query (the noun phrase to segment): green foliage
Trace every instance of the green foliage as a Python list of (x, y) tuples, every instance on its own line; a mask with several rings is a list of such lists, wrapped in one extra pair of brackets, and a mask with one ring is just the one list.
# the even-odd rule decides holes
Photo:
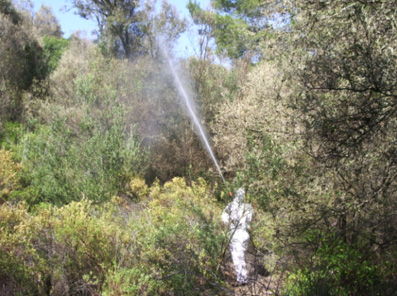
[[(25, 163), (27, 178), (29, 178), (31, 185), (38, 190), (39, 200), (60, 204), (67, 203), (74, 200), (78, 200), (83, 196), (97, 202), (107, 200), (112, 196), (122, 191), (125, 185), (134, 173), (140, 172), (145, 160), (145, 155), (141, 151), (138, 139), (134, 136), (126, 136), (126, 130), (121, 118), (117, 119), (107, 130), (103, 130), (96, 122), (89, 122), (76, 136), (68, 127), (63, 117), (49, 127), (39, 127), (35, 133), (27, 134), (23, 140), (26, 151), (26, 159)], [(121, 114), (113, 113), (115, 117)]]
[[(100, 57), (96, 60), (91, 59), (84, 62), (86, 66), (74, 65), (69, 62), (71, 51), (81, 44), (74, 40), (69, 50), (61, 60), (59, 66), (51, 77), (56, 80), (57, 84), (51, 83), (51, 94), (55, 98), (49, 103), (48, 101), (37, 106), (39, 116), (32, 114), (32, 125), (29, 130), (22, 129), (14, 132), (12, 126), (5, 131), (4, 139), (8, 144), (24, 162), (23, 178), (26, 191), (19, 197), (33, 204), (44, 201), (60, 205), (79, 199), (84, 196), (97, 202), (107, 200), (113, 195), (126, 193), (126, 186), (133, 176), (145, 173), (146, 153), (142, 151), (139, 139), (132, 125), (128, 124), (126, 120), (126, 110), (117, 95), (124, 92), (126, 88), (118, 88), (113, 79), (118, 79), (121, 75), (113, 77), (104, 74), (104, 68), (112, 64)], [(47, 42), (58, 44), (59, 40), (48, 36)], [(81, 62), (73, 56), (73, 62)], [(46, 124), (37, 124), (38, 120)]]
[(180, 19), (174, 7), (169, 4), (165, 1), (162, 2), (162, 7), (160, 12), (156, 15), (154, 2), (148, 1), (144, 3), (124, 0), (120, 1), (106, 2), (95, 0), (72, 0), (72, 5), (76, 8), (79, 15), (86, 19), (92, 19), (96, 21), (99, 29), (98, 34), (101, 51), (106, 55), (121, 58), (135, 58), (146, 54), (157, 55), (158, 46), (156, 41), (157, 35), (161, 36), (168, 42), (173, 43), (185, 29), (186, 23), (184, 19)]
[[(75, 133), (79, 133), (80, 128), (90, 122), (90, 117), (99, 118), (96, 122), (101, 124), (104, 128), (112, 120), (111, 109), (116, 104), (125, 111), (124, 115), (126, 130), (129, 134), (132, 127), (136, 127), (136, 133), (142, 141), (143, 149), (150, 151), (149, 164), (149, 170), (140, 172), (149, 183), (158, 178), (163, 182), (184, 174), (190, 164), (194, 163), (197, 170), (202, 170), (209, 161), (199, 141), (195, 136), (188, 120), (184, 115), (171, 80), (164, 73), (164, 65), (149, 57), (138, 59), (133, 62), (111, 58), (105, 58), (94, 48), (83, 41), (75, 39), (71, 41), (69, 49), (63, 54), (58, 66), (51, 76), (51, 90), (53, 91), (55, 104), (59, 105), (56, 112), (60, 111), (68, 117), (68, 124)], [(46, 121), (51, 120), (55, 111), (51, 109), (55, 107), (51, 104), (42, 109), (42, 114)], [(82, 110), (88, 110), (86, 104), (90, 104), (90, 113), (83, 117)], [(108, 116), (104, 114), (103, 110), (108, 110)], [(88, 122), (81, 122), (84, 118)]]
[(0, 206), (0, 257), (0, 281), (2, 285), (2, 292), (6, 295), (14, 294), (17, 295), (38, 295), (44, 293), (44, 288), (41, 283), (42, 276), (45, 274), (46, 266), (32, 244), (31, 238), (25, 231), (26, 224), (24, 223), (28, 218), (27, 210), (25, 204), (19, 204), (12, 207), (6, 204)]
[(63, 53), (67, 48), (69, 44), (69, 41), (63, 38), (59, 38), (52, 36), (46, 36), (44, 37), (43, 38), (43, 47), (44, 53), (46, 56), (48, 60), (48, 72), (52, 72), (56, 68), (61, 57)]
[(251, 16), (255, 14), (261, 15), (260, 14), (260, 9), (257, 7), (264, 3), (260, 0), (226, 0), (216, 0), (212, 3), (216, 8), (224, 11), (230, 13), (232, 12), (242, 16)]
[[(167, 66), (154, 59), (146, 58), (140, 59), (133, 63), (123, 64), (126, 69), (125, 91), (122, 95), (127, 106), (132, 106), (127, 116), (133, 122), (138, 123), (137, 129), (143, 141), (145, 149), (150, 149), (150, 165), (145, 178), (149, 183), (158, 178), (161, 182), (165, 182), (176, 176), (186, 176), (191, 168), (191, 172), (194, 178), (201, 172), (205, 174), (210, 164), (210, 160), (193, 129), (190, 121), (183, 109), (183, 105), (173, 83)], [(137, 84), (135, 88), (131, 81)]]
[[(291, 168), (288, 165), (281, 150), (283, 147), (279, 146), (269, 135), (262, 135), (259, 139), (253, 136), (249, 137), (247, 143), (246, 162), (247, 168), (243, 172), (243, 184), (249, 184), (250, 193), (257, 201), (260, 206), (264, 209), (270, 210), (269, 205), (282, 195), (283, 195), (283, 190), (287, 191), (293, 189), (286, 183), (284, 183), (284, 177)], [(292, 185), (290, 180), (289, 184)]]
[(159, 284), (154, 281), (150, 275), (143, 274), (140, 269), (136, 268), (130, 268), (116, 267), (114, 271), (108, 271), (102, 294), (102, 295), (107, 296), (135, 295), (154, 295), (156, 290), (159, 289)]
[(18, 144), (20, 141), (24, 133), (24, 127), (21, 123), (6, 121), (0, 130), (0, 145), (5, 149), (10, 150), (17, 151), (17, 154), (13, 156), (19, 159), (20, 159), (20, 154), (18, 150)]
[(318, 244), (310, 259), (310, 266), (301, 268), (297, 270), (289, 275), (285, 289), (285, 295), (342, 295), (386, 295), (386, 288), (380, 282), (380, 268), (369, 262), (365, 255), (360, 253), (354, 246), (350, 246), (334, 236), (330, 235), (322, 235), (317, 233), (309, 232), (307, 235), (307, 240), (310, 244), (314, 243)]
[(157, 183), (151, 189), (152, 200), (148, 204), (148, 216), (143, 215), (140, 220), (136, 220), (137, 238), (141, 237), (141, 257), (143, 261), (152, 262), (152, 271), (163, 284), (162, 293), (169, 293), (173, 295), (187, 294), (192, 295), (200, 295), (213, 286), (220, 283), (218, 267), (225, 244), (225, 238), (220, 223), (220, 209), (209, 195), (203, 179), (191, 187), (187, 186), (183, 178), (175, 178), (170, 182), (166, 183), (162, 189)]
[[(319, 175), (331, 177), (320, 181), (330, 194), (334, 190), (332, 203), (323, 204), (324, 209), (335, 214), (337, 231), (348, 245), (363, 247), (387, 258), (395, 253), (395, 216), (390, 219), (390, 213), (395, 211), (396, 181), (395, 151), (396, 109), (396, 80), (397, 44), (393, 36), (396, 32), (394, 17), (397, 11), (395, 5), (387, 1), (373, 3), (369, 1), (349, 3), (342, 1), (335, 1), (323, 3), (317, 2), (297, 1), (298, 14), (293, 29), (307, 36), (297, 43), (301, 51), (298, 55), (302, 66), (297, 68), (297, 80), (301, 85), (302, 91), (296, 94), (292, 102), (304, 126), (303, 138), (305, 150), (311, 155)], [(381, 244), (387, 246), (381, 251), (377, 247)], [(318, 211), (317, 216), (323, 215), (324, 211)], [(386, 228), (378, 227), (382, 225), (390, 225)], [(377, 259), (372, 259), (372, 263), (376, 263)]]
[[(82, 17), (97, 19), (99, 27), (99, 46), (75, 36), (68, 40), (62, 39), (59, 25), (48, 7), (43, 7), (32, 23), (7, 0), (0, 0), (0, 73), (0, 295), (222, 295), (228, 277), (223, 260), (228, 249), (224, 226), (220, 224), (221, 206), (217, 201), (226, 199), (215, 177), (211, 179), (211, 189), (199, 176), (211, 177), (210, 162), (182, 109), (174, 86), (160, 59), (156, 42), (159, 33), (172, 44), (186, 28), (186, 23), (166, 1), (157, 15), (153, 2), (77, 0), (71, 1)], [(260, 264), (273, 274), (269, 278), (285, 285), (273, 294), (298, 295), (394, 295), (396, 290), (396, 135), (396, 8), (391, 1), (309, 1), (215, 0), (212, 10), (202, 10), (197, 3), (189, 2), (190, 12), (200, 31), (199, 57), (186, 60), (198, 107), (209, 130), (228, 188), (243, 187), (247, 189), (247, 199), (256, 209), (251, 226), (252, 253), (261, 253)], [(211, 46), (213, 40), (218, 54), (232, 59), (228, 67), (216, 63)], [(240, 293), (255, 287), (275, 287), (274, 283), (264, 285), (255, 273), (255, 282)], [(34, 35), (44, 36), (40, 47)], [(134, 61), (113, 58), (134, 57)]]
[[(28, 214), (26, 205), (22, 203), (15, 206), (3, 205), (0, 209), (1, 221), (5, 221), (0, 227), (1, 235), (0, 248), (3, 255), (0, 259), (1, 270), (8, 273), (2, 274), (1, 281), (8, 293), (21, 293), (25, 295), (41, 295), (50, 291), (56, 294), (64, 294), (76, 295), (82, 290), (87, 292), (93, 290), (95, 286), (87, 281), (95, 279), (102, 284), (104, 280), (104, 271), (111, 267), (123, 242), (118, 240), (127, 233), (119, 231), (120, 220), (112, 216), (112, 206), (108, 205), (101, 215), (96, 216), (91, 213), (95, 208), (89, 202), (84, 201), (77, 203), (72, 203), (62, 208), (58, 208), (44, 204), (36, 208), (36, 214)], [(12, 268), (9, 264), (15, 264)]]
[(217, 15), (215, 19), (215, 26), (214, 33), (217, 37), (216, 36), (216, 40), (218, 48), (218, 52), (225, 51), (229, 57), (234, 58), (242, 57), (247, 50), (249, 45), (247, 38), (245, 38), (244, 32), (247, 28), (247, 24), (240, 20), (236, 20), (229, 16), (225, 16)]
[[(396, 10), (392, 2), (300, 1), (258, 1), (263, 13), (262, 21), (277, 15), (280, 20), (270, 32), (279, 38), (259, 47), (278, 68), (274, 73), (276, 85), (286, 84), (290, 91), (269, 92), (270, 98), (263, 95), (273, 86), (265, 84), (271, 77), (262, 80), (261, 69), (265, 63), (257, 65), (251, 73), (257, 75), (257, 79), (249, 78), (235, 104), (221, 109), (226, 114), (218, 114), (216, 124), (216, 143), (226, 160), (223, 165), (226, 170), (243, 172), (255, 201), (267, 201), (260, 206), (278, 218), (272, 226), (275, 240), (280, 241), (284, 258), (292, 255), (295, 261), (289, 261), (292, 266), (299, 265), (304, 288), (299, 295), (364, 295), (358, 284), (363, 277), (371, 278), (373, 286), (363, 286), (369, 293), (391, 295), (394, 285), (387, 274), (379, 270), (395, 253), (395, 218), (396, 175), (395, 132), (396, 128), (395, 79), (396, 48), (394, 18)], [(340, 243), (322, 251), (323, 262), (318, 258), (315, 264), (309, 265), (304, 259), (321, 250), (308, 250), (302, 238), (308, 230), (318, 231), (328, 236), (336, 235)], [(222, 11), (227, 20), (254, 21), (249, 8), (254, 1), (214, 1), (215, 9)], [(207, 16), (201, 18), (215, 30), (214, 22)], [(325, 270), (330, 265), (339, 266), (341, 272)], [(352, 259), (352, 263), (342, 256), (342, 248)], [(363, 257), (365, 261), (362, 271), (357, 265)], [(386, 279), (383, 284), (376, 279)], [(245, 151), (241, 155), (234, 151)], [(259, 224), (257, 231), (264, 228)], [(351, 276), (345, 269), (351, 270)]]
[(153, 1), (146, 1), (142, 6), (144, 7), (140, 17), (143, 21), (139, 25), (143, 33), (141, 44), (143, 50), (153, 57), (159, 57), (160, 50), (159, 45), (159, 38), (170, 53), (181, 35), (181, 34), (185, 32), (188, 24), (186, 18), (181, 18), (175, 6), (169, 3), (165, 0), (161, 1), (161, 10), (157, 12), (156, 3)]
[[(226, 56), (232, 59), (240, 59), (246, 57), (257, 60), (261, 54), (260, 48), (265, 40), (273, 37), (269, 33), (270, 26), (262, 20), (263, 17), (261, 12), (263, 8), (257, 5), (260, 1), (213, 1), (214, 5), (215, 11), (205, 11), (199, 7), (199, 3), (189, 1), (188, 8), (191, 15), (196, 24), (209, 26), (211, 31), (211, 35), (215, 40), (217, 53), (221, 55), (226, 54)], [(201, 30), (202, 34), (205, 30)]]

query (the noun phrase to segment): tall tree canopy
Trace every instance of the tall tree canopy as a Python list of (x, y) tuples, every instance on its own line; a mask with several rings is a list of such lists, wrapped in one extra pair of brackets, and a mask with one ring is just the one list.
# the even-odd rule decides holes
[(272, 26), (276, 23), (272, 23), (274, 10), (273, 4), (268, 1), (255, 0), (247, 1), (217, 0), (212, 2), (213, 10), (203, 10), (196, 1), (189, 1), (188, 8), (195, 23), (199, 25), (206, 25), (210, 28), (209, 32), (205, 30), (199, 30), (199, 35), (205, 32), (215, 39), (218, 54), (225, 55), (232, 59), (240, 59), (246, 57), (257, 60), (261, 57), (267, 39), (272, 38)]
[(52, 8), (48, 6), (44, 5), (42, 5), (39, 10), (35, 15), (33, 23), (35, 28), (40, 36), (51, 36), (60, 38), (62, 35), (61, 27), (57, 18), (53, 13)]
[(131, 58), (149, 53), (153, 54), (156, 47), (154, 43), (156, 34), (162, 34), (169, 42), (174, 42), (186, 28), (186, 21), (178, 16), (177, 12), (173, 6), (163, 0), (161, 10), (157, 15), (155, 11), (155, 3), (151, 1), (141, 2), (137, 0), (72, 0), (73, 7), (76, 7), (80, 16), (86, 19), (92, 19), (96, 20), (99, 30), (98, 34), (100, 45), (104, 52), (120, 58)]
[(0, 124), (3, 119), (15, 119), (20, 116), (22, 107), (22, 93), (31, 87), (35, 80), (40, 80), (44, 78), (43, 63), (43, 51), (36, 39), (32, 36), (31, 31), (26, 29), (29, 25), (25, 23), (23, 15), (7, 0), (0, 0), (0, 95)]
[(121, 0), (72, 0), (73, 6), (77, 8), (78, 14), (85, 19), (95, 19), (99, 28), (99, 39), (103, 47), (115, 55), (121, 57), (130, 57), (138, 52), (143, 34), (140, 24), (139, 1)]

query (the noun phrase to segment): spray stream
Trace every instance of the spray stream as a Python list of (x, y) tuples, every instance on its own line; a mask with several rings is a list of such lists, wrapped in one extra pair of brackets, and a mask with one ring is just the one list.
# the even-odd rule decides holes
[(202, 140), (217, 170), (225, 185), (226, 185), (226, 182), (213, 152), (213, 151), (207, 138), (203, 127), (200, 122), (193, 108), (193, 103), (184, 86), (172, 61), (172, 60), (160, 42), (160, 47), (164, 57), (167, 61), (169, 67), (172, 74), (175, 85), (177, 88), (179, 93), (187, 107), (189, 115), (191, 118), (198, 132), (198, 133)]

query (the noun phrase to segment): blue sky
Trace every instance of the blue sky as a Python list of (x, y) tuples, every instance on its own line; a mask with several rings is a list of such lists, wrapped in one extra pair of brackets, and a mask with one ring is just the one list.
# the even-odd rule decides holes
[[(35, 12), (36, 10), (37, 12), (41, 5), (51, 6), (60, 23), (65, 38), (67, 38), (73, 33), (77, 31), (86, 32), (88, 38), (93, 38), (92, 33), (96, 27), (96, 23), (93, 21), (86, 20), (75, 14), (75, 10), (71, 9), (70, 1), (64, 0), (33, 0)], [(178, 55), (184, 56), (192, 54), (194, 45), (194, 29), (190, 33), (186, 33), (180, 39), (177, 48)], [(169, 0), (167, 1), (175, 6), (180, 14), (188, 17), (189, 14), (186, 6), (189, 0)], [(198, 2), (202, 8), (207, 8), (211, 0), (198, 0)], [(160, 4), (162, 0), (157, 0)]]

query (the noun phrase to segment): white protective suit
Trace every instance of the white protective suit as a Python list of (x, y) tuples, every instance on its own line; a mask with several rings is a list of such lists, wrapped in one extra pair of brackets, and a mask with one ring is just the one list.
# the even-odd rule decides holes
[(252, 204), (244, 203), (245, 192), (243, 188), (239, 188), (236, 192), (234, 200), (226, 206), (222, 214), (222, 221), (230, 226), (230, 236), (231, 234), (230, 249), (236, 273), (237, 282), (244, 283), (248, 283), (247, 268), (245, 260), (245, 253), (248, 247), (250, 238), (248, 231), (253, 214), (253, 209), (251, 205)]

